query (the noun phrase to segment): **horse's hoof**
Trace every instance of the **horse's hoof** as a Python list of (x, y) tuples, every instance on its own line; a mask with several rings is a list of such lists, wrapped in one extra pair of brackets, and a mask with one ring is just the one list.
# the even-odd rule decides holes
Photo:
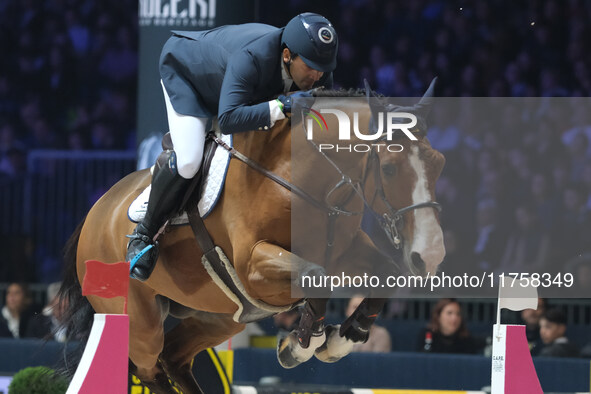
[(353, 350), (354, 342), (346, 338), (339, 335), (339, 331), (340, 325), (328, 325), (325, 329), (327, 339), (323, 345), (316, 349), (315, 354), (316, 358), (325, 363), (334, 363), (350, 353)]
[(292, 330), (292, 332), (278, 341), (277, 356), (281, 366), (287, 369), (291, 369), (308, 360), (313, 357), (315, 350), (327, 339), (323, 331), (322, 336), (314, 336), (310, 338), (310, 344), (307, 348), (303, 348), (300, 344), (296, 332)]

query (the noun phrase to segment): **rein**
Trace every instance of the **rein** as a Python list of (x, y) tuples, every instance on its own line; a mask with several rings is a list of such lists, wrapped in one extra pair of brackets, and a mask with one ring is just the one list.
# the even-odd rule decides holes
[(253, 169), (290, 191), (297, 195), (315, 207), (328, 213), (329, 214), (337, 214), (339, 210), (317, 200), (309, 194), (297, 186), (291, 183), (282, 177), (264, 168), (260, 164), (246, 156), (232, 147), (231, 147), (218, 137), (212, 133), (207, 136), (210, 138), (220, 146), (226, 150), (232, 156), (246, 164)]
[[(211, 132), (208, 137), (228, 152), (233, 157), (241, 161), (250, 167), (306, 201), (318, 209), (326, 212), (328, 220), (327, 239), (327, 247), (325, 253), (325, 262), (329, 263), (332, 253), (335, 233), (336, 219), (341, 215), (350, 217), (363, 214), (363, 211), (348, 211), (336, 205), (330, 204), (328, 200), (332, 194), (342, 187), (348, 185), (352, 188), (354, 193), (350, 195), (345, 204), (350, 201), (354, 194), (358, 195), (374, 217), (379, 221), (380, 226), (396, 249), (400, 248), (402, 244), (402, 238), (400, 232), (404, 224), (403, 218), (406, 213), (423, 208), (434, 208), (440, 213), (442, 209), (440, 204), (434, 201), (430, 201), (414, 204), (398, 209), (394, 209), (386, 198), (383, 185), (379, 172), (379, 167), (374, 173), (377, 190), (373, 198), (372, 203), (377, 196), (382, 200), (388, 211), (381, 216), (372, 209), (365, 196), (364, 189), (366, 178), (361, 182), (354, 182), (348, 175), (344, 173), (334, 161), (318, 148), (318, 146), (314, 141), (308, 140), (330, 165), (335, 168), (341, 178), (327, 194), (324, 201), (319, 201), (302, 189), (276, 174), (268, 170), (255, 161), (251, 159), (227, 144)], [(379, 165), (379, 156), (372, 150), (368, 159), (368, 170), (374, 160)]]
[(343, 185), (351, 184), (356, 193), (359, 193), (348, 176), (346, 176), (328, 157), (327, 159), (337, 170), (341, 174), (342, 178), (328, 194), (324, 202), (319, 201), (309, 194), (297, 186), (291, 183), (282, 177), (268, 170), (255, 161), (251, 159), (227, 144), (213, 133), (211, 133), (207, 136), (224, 149), (229, 152), (230, 156), (235, 158), (241, 161), (250, 167), (306, 201), (318, 209), (327, 213), (328, 221), (327, 237), (325, 255), (325, 262), (329, 262), (331, 258), (334, 241), (336, 220), (339, 215), (352, 216), (361, 214), (363, 212), (351, 212), (341, 209), (337, 206), (331, 205), (327, 202), (328, 197), (335, 191)]

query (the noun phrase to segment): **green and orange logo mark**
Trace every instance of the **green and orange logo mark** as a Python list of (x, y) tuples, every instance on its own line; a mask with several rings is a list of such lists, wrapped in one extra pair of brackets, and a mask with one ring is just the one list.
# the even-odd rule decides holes
[(304, 113), (304, 116), (310, 116), (319, 126), (322, 132), (324, 130), (328, 131), (328, 127), (326, 121), (322, 115), (317, 111), (310, 108), (306, 108), (311, 112), (308, 112)]

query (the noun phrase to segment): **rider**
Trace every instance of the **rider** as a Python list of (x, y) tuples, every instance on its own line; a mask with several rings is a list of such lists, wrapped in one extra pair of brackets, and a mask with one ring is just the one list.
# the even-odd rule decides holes
[[(208, 31), (190, 32), (175, 31), (164, 46), (160, 59), (160, 71), (173, 147), (163, 168), (155, 168), (146, 216), (130, 236), (126, 260), (132, 262), (131, 276), (141, 281), (149, 279), (158, 256), (158, 243), (152, 239), (169, 216), (180, 209), (181, 200), (189, 184), (201, 165), (208, 122), (217, 115), (221, 131), (225, 134), (254, 130), (267, 130), (291, 111), (292, 99), (296, 97), (309, 97), (307, 90), (320, 86), (332, 88), (332, 72), (335, 68), (338, 43), (337, 35), (331, 23), (319, 14), (304, 13), (295, 17), (283, 28), (253, 23), (219, 27)], [(294, 89), (300, 91), (289, 95)]]

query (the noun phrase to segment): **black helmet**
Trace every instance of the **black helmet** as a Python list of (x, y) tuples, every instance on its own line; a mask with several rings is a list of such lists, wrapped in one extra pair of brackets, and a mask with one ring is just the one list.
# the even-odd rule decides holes
[(324, 72), (332, 72), (336, 67), (336, 60), (338, 45), (338, 37), (331, 23), (321, 15), (313, 13), (303, 13), (291, 19), (284, 29), (282, 36), (282, 44), (286, 45), (292, 53), (298, 54), (308, 66), (316, 70)]

